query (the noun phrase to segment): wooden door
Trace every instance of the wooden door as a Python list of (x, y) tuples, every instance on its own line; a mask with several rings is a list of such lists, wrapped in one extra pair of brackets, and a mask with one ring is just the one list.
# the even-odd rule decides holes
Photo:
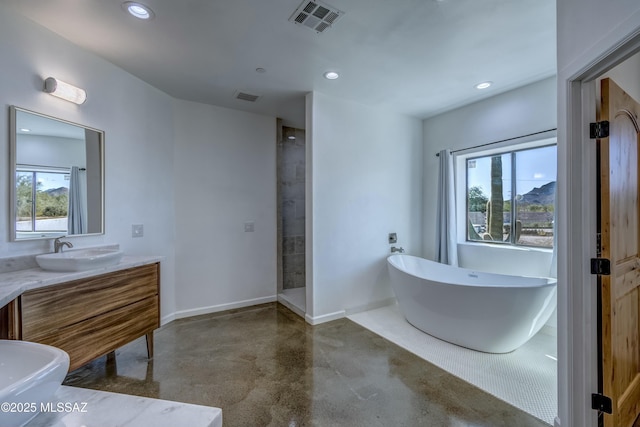
[(601, 257), (611, 260), (611, 274), (600, 276), (602, 298), (601, 311), (602, 321), (601, 336), (603, 393), (612, 399), (613, 413), (604, 415), (604, 427), (631, 427), (640, 412), (640, 235), (639, 136), (638, 116), (640, 112), (640, 104), (628, 95), (610, 79), (603, 79), (601, 83), (601, 106), (597, 121), (608, 121), (610, 126), (609, 137), (598, 139), (599, 151)]

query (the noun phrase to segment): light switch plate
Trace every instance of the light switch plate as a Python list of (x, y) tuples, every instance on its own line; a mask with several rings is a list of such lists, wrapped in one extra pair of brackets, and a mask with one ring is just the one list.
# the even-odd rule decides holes
[(143, 224), (133, 224), (132, 227), (132, 237), (143, 237), (144, 233), (144, 228)]
[(244, 231), (247, 232), (254, 232), (255, 228), (255, 225), (253, 221), (249, 221), (244, 223)]

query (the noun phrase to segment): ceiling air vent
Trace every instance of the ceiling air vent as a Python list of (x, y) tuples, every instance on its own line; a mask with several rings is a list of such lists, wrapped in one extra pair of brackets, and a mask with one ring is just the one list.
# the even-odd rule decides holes
[(260, 95), (251, 94), (246, 92), (240, 91), (236, 91), (235, 96), (236, 99), (242, 100), (250, 102), (254, 102), (258, 100), (259, 97), (260, 99)]
[(321, 33), (331, 26), (345, 13), (331, 6), (319, 1), (305, 0), (296, 10), (288, 20), (292, 22), (303, 25), (308, 28), (317, 32), (317, 33)]

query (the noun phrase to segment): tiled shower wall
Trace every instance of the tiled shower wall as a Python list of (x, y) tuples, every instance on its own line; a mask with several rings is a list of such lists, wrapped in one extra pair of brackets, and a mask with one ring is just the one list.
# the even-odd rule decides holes
[(305, 286), (305, 131), (287, 127), (282, 127), (282, 138), (279, 144), (279, 156), (278, 185), (279, 185), (282, 239), (282, 289), (291, 289)]

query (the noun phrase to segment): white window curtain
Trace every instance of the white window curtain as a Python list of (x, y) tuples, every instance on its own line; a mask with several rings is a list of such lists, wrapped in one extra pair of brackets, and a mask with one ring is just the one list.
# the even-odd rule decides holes
[(86, 234), (86, 214), (84, 211), (84, 207), (86, 204), (84, 200), (83, 183), (84, 180), (80, 177), (80, 171), (78, 166), (72, 166), (70, 176), (68, 205), (68, 234)]
[(438, 192), (438, 206), (436, 228), (437, 261), (441, 263), (458, 266), (456, 221), (455, 196), (454, 169), (454, 162), (450, 150), (446, 149), (439, 152), (439, 158), (440, 164), (439, 169)]

